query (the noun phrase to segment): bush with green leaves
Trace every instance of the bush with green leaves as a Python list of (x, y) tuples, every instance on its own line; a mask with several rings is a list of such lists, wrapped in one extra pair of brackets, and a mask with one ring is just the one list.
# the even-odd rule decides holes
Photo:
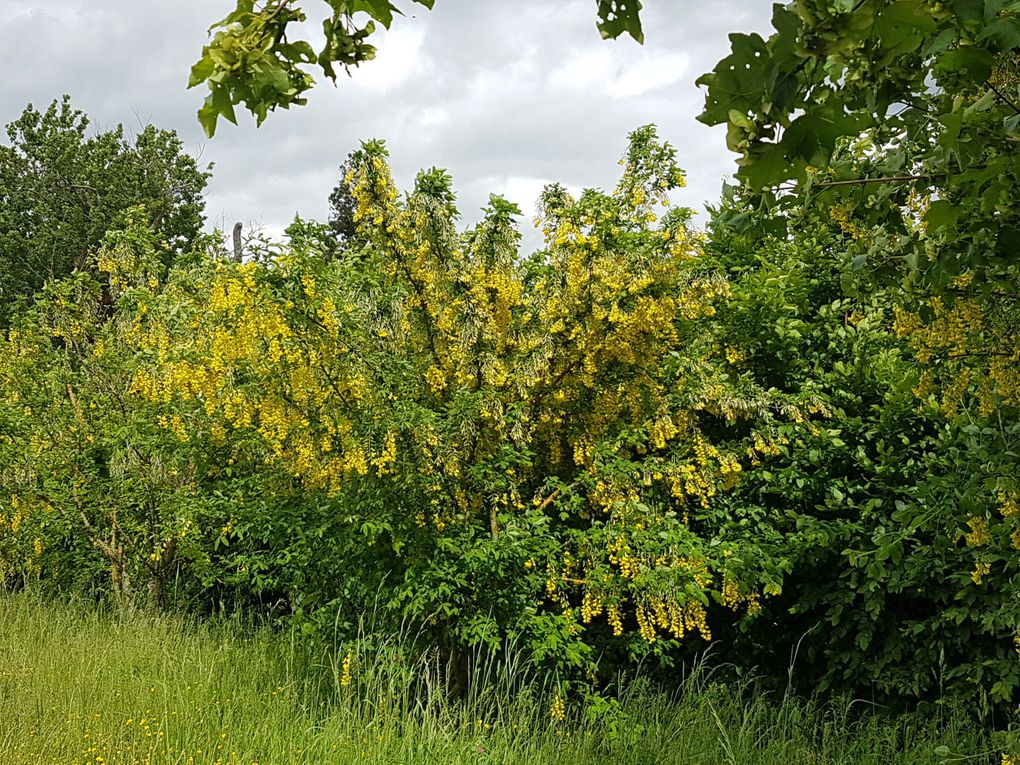
[(719, 212), (712, 245), (731, 271), (735, 295), (725, 309), (731, 340), (740, 350), (742, 368), (766, 385), (822, 396), (832, 408), (832, 417), (818, 428), (791, 436), (779, 454), (761, 468), (747, 471), (741, 485), (720, 500), (733, 521), (753, 525), (786, 565), (782, 594), (763, 603), (764, 613), (734, 645), (742, 646), (778, 679), (792, 662), (794, 679), (805, 689), (848, 689), (883, 702), (937, 698), (953, 692), (1005, 713), (1020, 699), (1020, 552), (1020, 519), (1016, 511), (1018, 425), (1015, 411), (1002, 407), (993, 418), (980, 416), (970, 399), (955, 417), (947, 417), (936, 395), (916, 396), (921, 373), (909, 347), (893, 330), (897, 295), (873, 290), (846, 293), (855, 276), (840, 267), (845, 235), (839, 223), (807, 208), (791, 227), (794, 237), (777, 237), (761, 229), (770, 223), (737, 202)]

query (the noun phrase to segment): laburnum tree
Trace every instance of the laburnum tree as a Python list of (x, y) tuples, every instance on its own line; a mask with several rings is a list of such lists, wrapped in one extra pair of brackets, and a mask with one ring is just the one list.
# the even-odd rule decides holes
[(154, 405), (130, 393), (142, 360), (129, 341), (147, 307), (143, 297), (160, 290), (168, 242), (151, 230), (143, 207), (126, 210), (121, 229), (109, 233), (79, 270), (47, 284), (28, 308), (18, 311), (0, 343), (0, 581), (10, 585), (41, 576), (47, 586), (71, 590), (106, 592), (122, 608), (165, 605), (166, 585), (182, 575), (200, 578), (205, 547), (196, 541), (203, 527), (219, 527), (200, 511), (218, 506), (224, 485), (209, 486), (208, 451), (214, 444), (184, 444), (174, 437)]
[(176, 133), (147, 125), (135, 136), (127, 136), (122, 126), (90, 136), (87, 115), (73, 107), (67, 95), (42, 112), (29, 105), (18, 119), (6, 126), (9, 145), (0, 145), (0, 325), (4, 324), (15, 300), (29, 298), (48, 281), (59, 279), (87, 265), (108, 231), (121, 225), (124, 212), (135, 205), (144, 206), (151, 228), (165, 239), (164, 266), (175, 253), (190, 249), (203, 228), (203, 193), (210, 173), (184, 151)]

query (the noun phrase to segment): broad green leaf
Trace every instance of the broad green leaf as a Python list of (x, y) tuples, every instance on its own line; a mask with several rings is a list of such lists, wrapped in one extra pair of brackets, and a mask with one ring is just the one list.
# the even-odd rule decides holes
[(614, 39), (625, 33), (629, 34), (633, 39), (640, 43), (644, 43), (644, 39), (640, 17), (640, 13), (642, 6), (640, 0), (598, 0), (597, 12), (598, 16), (598, 28), (604, 39)]
[(189, 89), (194, 87), (208, 79), (213, 73), (216, 66), (211, 57), (204, 55), (191, 68), (188, 84)]
[(213, 106), (212, 99), (212, 95), (210, 94), (203, 105), (198, 112), (198, 119), (203, 128), (205, 133), (208, 138), (214, 137), (219, 113), (215, 106)]
[(212, 97), (212, 104), (217, 112), (233, 124), (237, 125), (234, 109), (229, 90), (223, 86), (218, 86), (213, 88), (211, 95)]

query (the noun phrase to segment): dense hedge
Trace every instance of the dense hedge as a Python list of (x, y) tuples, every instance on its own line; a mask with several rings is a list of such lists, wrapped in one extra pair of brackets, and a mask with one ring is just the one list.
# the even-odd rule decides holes
[(494, 196), (478, 226), (461, 232), (449, 178), (439, 170), (423, 172), (405, 197), (394, 188), (381, 143), (367, 143), (348, 165), (357, 231), (337, 253), (325, 227), (297, 221), (286, 246), (270, 247), (239, 264), (202, 250), (169, 261), (141, 212), (107, 237), (90, 268), (49, 284), (15, 319), (0, 351), (0, 578), (96, 592), (124, 606), (242, 607), (295, 620), (322, 639), (372, 630), (409, 629), (456, 664), (477, 647), (525, 646), (566, 681), (597, 685), (650, 654), (663, 671), (715, 643), (716, 658), (784, 682), (789, 666), (806, 689), (848, 688), (891, 703), (957, 694), (1006, 711), (1020, 699), (1017, 653), (1020, 615), (1015, 411), (981, 415), (963, 392), (954, 411), (924, 389), (909, 339), (894, 332), (894, 301), (879, 290), (854, 294), (839, 267), (843, 233), (831, 215), (807, 216), (788, 237), (728, 224), (749, 212), (731, 199), (707, 235), (691, 227), (689, 211), (670, 207), (667, 192), (684, 182), (671, 149), (647, 127), (633, 133), (618, 187), (572, 197), (559, 185), (545, 189), (539, 219), (546, 247), (529, 257), (519, 253), (518, 208)]

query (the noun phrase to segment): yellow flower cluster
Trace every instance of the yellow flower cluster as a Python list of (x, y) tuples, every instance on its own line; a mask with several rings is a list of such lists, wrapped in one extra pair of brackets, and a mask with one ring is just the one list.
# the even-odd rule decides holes
[(623, 537), (619, 537), (609, 545), (607, 549), (609, 562), (613, 565), (618, 566), (621, 576), (625, 579), (633, 579), (637, 576), (639, 569), (639, 564), (633, 553), (633, 550)]
[(707, 612), (702, 603), (696, 600), (690, 600), (682, 604), (673, 599), (652, 598), (646, 607), (638, 607), (635, 612), (641, 636), (648, 643), (654, 643), (657, 638), (657, 630), (670, 633), (676, 638), (683, 638), (687, 633), (698, 632), (704, 640), (710, 641), (712, 637), (707, 621)]
[(1017, 492), (1000, 489), (997, 495), (999, 503), (999, 511), (1004, 518), (1012, 518), (1017, 516), (1020, 511), (1020, 496)]
[(602, 596), (594, 592), (590, 589), (585, 589), (582, 600), (581, 609), (581, 619), (584, 624), (588, 624), (596, 617), (602, 613), (604, 606)]
[(829, 207), (829, 213), (830, 217), (840, 228), (843, 232), (856, 242), (865, 239), (868, 235), (868, 229), (853, 219), (853, 209), (850, 203), (842, 203)]
[(970, 531), (965, 534), (965, 540), (968, 546), (975, 547), (980, 547), (989, 543), (991, 539), (987, 520), (983, 517), (970, 515), (967, 521)]
[(983, 579), (983, 577), (988, 575), (992, 569), (988, 562), (980, 561), (975, 564), (974, 570), (971, 573), (971, 578), (974, 584), (981, 586)]
[(736, 582), (731, 576), (727, 575), (724, 579), (722, 594), (723, 604), (734, 610), (739, 604), (741, 600), (738, 586)]
[(396, 461), (397, 456), (396, 435), (393, 431), (387, 433), (385, 446), (380, 455), (372, 460), (372, 464), (376, 469), (377, 475), (384, 476), (392, 472), (392, 467)]
[(639, 606), (636, 610), (636, 616), (641, 637), (649, 644), (656, 642), (656, 634), (654, 622), (654, 617), (646, 608)]
[(566, 711), (566, 705), (564, 696), (561, 693), (557, 692), (552, 699), (550, 707), (550, 715), (553, 720), (559, 722), (563, 721), (565, 719)]
[(725, 355), (727, 362), (733, 365), (737, 365), (746, 359), (746, 352), (734, 346), (727, 346), (725, 350)]
[(353, 683), (352, 672), (352, 657), (349, 651), (344, 657), (342, 661), (340, 680), (341, 687), (348, 687)]
[(619, 603), (612, 603), (607, 606), (606, 612), (607, 620), (612, 628), (613, 635), (617, 637), (623, 635), (623, 627), (621, 610)]
[[(930, 299), (925, 307), (932, 317), (925, 322), (918, 313), (897, 306), (893, 328), (897, 335), (908, 340), (919, 362), (926, 367), (915, 392), (921, 398), (937, 392), (942, 408), (948, 416), (955, 416), (968, 394), (974, 394), (980, 413), (987, 415), (1001, 406), (1017, 406), (1020, 402), (1020, 337), (1008, 317), (1008, 311), (995, 311), (988, 301), (963, 295), (952, 300), (940, 297)], [(964, 289), (969, 285), (971, 274), (966, 274), (956, 280), (957, 288)]]
[(0, 512), (0, 531), (8, 530), (12, 533), (17, 533), (28, 515), (28, 505), (22, 501), (19, 496), (14, 495), (10, 497), (9, 503), (10, 511), (7, 513)]

